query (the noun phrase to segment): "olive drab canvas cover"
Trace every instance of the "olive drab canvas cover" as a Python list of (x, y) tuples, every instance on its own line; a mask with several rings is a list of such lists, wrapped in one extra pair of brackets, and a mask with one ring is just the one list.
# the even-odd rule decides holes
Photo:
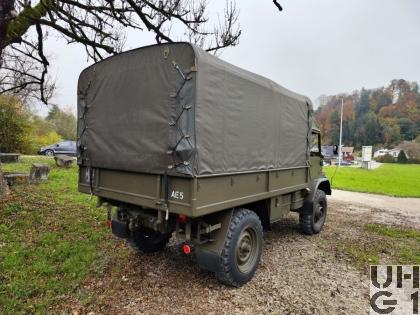
[(270, 80), (232, 65), (188, 43), (171, 43), (143, 47), (110, 57), (87, 68), (81, 73), (78, 84), (78, 163), (90, 167), (161, 174), (199, 176), (306, 166), (309, 158), (309, 144), (312, 122), (312, 107), (309, 99), (286, 89)]

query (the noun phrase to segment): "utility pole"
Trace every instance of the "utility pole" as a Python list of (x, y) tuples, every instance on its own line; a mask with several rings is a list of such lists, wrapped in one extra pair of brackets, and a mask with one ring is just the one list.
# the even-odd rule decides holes
[(339, 153), (338, 166), (341, 167), (342, 155), (342, 130), (343, 112), (343, 99), (342, 97), (341, 107), (341, 111), (340, 128), (339, 146), (338, 155)]

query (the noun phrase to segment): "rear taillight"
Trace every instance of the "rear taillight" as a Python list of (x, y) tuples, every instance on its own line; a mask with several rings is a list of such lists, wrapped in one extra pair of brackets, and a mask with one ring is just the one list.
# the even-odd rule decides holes
[(184, 254), (188, 255), (189, 254), (191, 253), (191, 247), (189, 245), (185, 244), (183, 246), (183, 250)]
[(179, 214), (178, 218), (178, 222), (182, 224), (185, 224), (187, 221), (187, 216), (183, 214)]

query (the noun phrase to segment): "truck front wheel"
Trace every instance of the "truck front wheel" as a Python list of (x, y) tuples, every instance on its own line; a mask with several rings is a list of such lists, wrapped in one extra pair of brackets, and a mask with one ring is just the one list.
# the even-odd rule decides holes
[(318, 189), (315, 194), (313, 202), (306, 204), (302, 210), (299, 216), (300, 226), (303, 233), (309, 235), (315, 234), (319, 233), (322, 229), (324, 225), (326, 219), (327, 213), (327, 202), (326, 195), (324, 191)]
[(159, 251), (163, 249), (166, 245), (171, 237), (171, 233), (162, 233), (148, 229), (142, 228), (131, 233), (127, 240), (128, 245), (137, 253), (151, 253)]
[(229, 225), (228, 231), (220, 259), (220, 263), (219, 270), (216, 274), (217, 279), (222, 283), (233, 286), (238, 287), (249, 281), (253, 276), (257, 268), (261, 258), (263, 243), (263, 229), (259, 218), (256, 213), (246, 209), (239, 209), (234, 212)]

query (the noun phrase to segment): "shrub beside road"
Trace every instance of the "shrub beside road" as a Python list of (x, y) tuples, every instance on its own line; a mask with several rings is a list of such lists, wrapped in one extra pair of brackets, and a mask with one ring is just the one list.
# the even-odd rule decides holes
[(331, 181), (333, 188), (338, 189), (387, 195), (399, 197), (420, 197), (420, 165), (414, 164), (384, 164), (378, 168), (373, 170), (367, 170), (359, 168), (349, 167), (344, 167), (338, 168), (334, 166), (324, 167), (324, 172)]

